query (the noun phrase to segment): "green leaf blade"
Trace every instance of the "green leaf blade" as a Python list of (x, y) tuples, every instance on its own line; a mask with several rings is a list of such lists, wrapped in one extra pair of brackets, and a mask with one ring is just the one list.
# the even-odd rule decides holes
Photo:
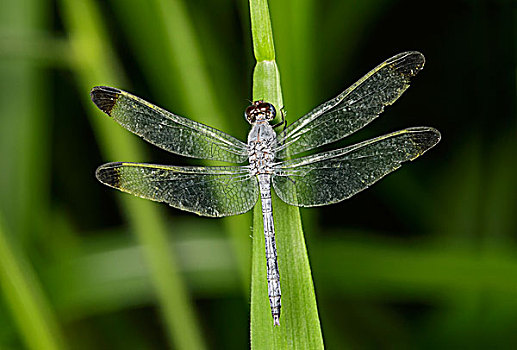
[(257, 62), (266, 61), (275, 61), (275, 53), (269, 10), (267, 0), (250, 0), (250, 9), (254, 54)]
[[(202, 349), (206, 348), (194, 309), (187, 293), (187, 288), (180, 274), (176, 258), (168, 247), (167, 223), (156, 203), (126, 196), (120, 196), (121, 203), (130, 225), (143, 249), (160, 309), (171, 348), (186, 349)], [(85, 92), (83, 96), (88, 97), (88, 91), (95, 85), (123, 86), (124, 77), (108, 39), (105, 28), (102, 23), (100, 10), (93, 1), (81, 1), (61, 0), (60, 4), (63, 12), (65, 26), (70, 34), (70, 43), (74, 59), (74, 71), (77, 76), (80, 89)], [(115, 125), (111, 119), (101, 116), (89, 99), (85, 101), (90, 107), (90, 116), (92, 125), (107, 159), (129, 159), (140, 162), (145, 159), (142, 147), (129, 133)]]
[[(286, 204), (273, 194), (273, 206), (282, 297), (282, 306), (279, 326), (274, 326), (269, 304), (266, 274), (265, 247), (261, 206), (257, 204), (254, 209), (253, 230), (253, 243), (250, 332), (252, 349), (290, 349), (294, 348), (315, 349), (323, 349), (323, 342), (310, 267), (298, 208)], [(283, 101), (278, 67), (274, 59), (274, 49), (269, 12), (266, 1), (258, 0), (250, 0), (251, 20), (255, 54), (257, 61), (253, 78), (253, 99), (266, 101), (272, 103), (279, 109), (283, 107)]]
[(0, 218), (0, 291), (2, 291), (14, 318), (16, 322), (24, 344), (30, 349), (58, 350), (67, 348), (56, 316), (43, 291), (35, 272), (22, 255), (9, 240), (9, 235), (4, 224), (3, 214)]

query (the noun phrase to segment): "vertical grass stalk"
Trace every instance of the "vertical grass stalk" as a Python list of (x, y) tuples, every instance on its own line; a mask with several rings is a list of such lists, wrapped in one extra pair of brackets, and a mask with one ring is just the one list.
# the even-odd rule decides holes
[[(266, 270), (262, 216), (260, 205), (255, 206), (253, 224), (253, 246), (250, 336), (252, 349), (291, 349), (296, 348), (323, 349), (323, 342), (310, 267), (298, 208), (285, 204), (273, 194), (273, 206), (282, 293), (282, 311), (280, 321), (280, 326), (274, 327), (270, 310), (266, 279)], [(279, 111), (283, 104), (279, 73), (275, 58), (275, 53), (268, 5), (266, 0), (250, 0), (250, 9), (254, 54), (257, 62), (253, 77), (253, 100), (265, 100), (274, 104)]]
[(64, 342), (55, 316), (52, 312), (50, 306), (43, 293), (40, 285), (30, 265), (9, 241), (5, 226), (3, 221), (3, 217), (0, 216), (0, 287), (11, 310), (13, 316), (22, 336), (22, 340), (29, 349), (40, 350), (56, 350), (65, 348)]
[[(70, 0), (62, 0), (61, 2), (65, 24), (70, 35), (71, 45), (76, 62), (75, 69), (78, 77), (80, 89), (90, 110), (91, 121), (106, 159), (143, 161), (143, 152), (136, 139), (109, 119), (102, 116), (89, 100), (89, 90), (95, 85), (110, 85), (119, 86), (123, 77), (107, 38), (98, 10), (91, 0), (76, 1)], [(205, 347), (197, 321), (175, 261), (168, 239), (165, 219), (160, 213), (156, 203), (120, 195), (123, 208), (142, 247), (156, 292), (161, 311), (164, 318), (168, 337), (172, 348), (183, 349), (204, 349)]]
[[(138, 1), (112, 0), (118, 12), (123, 13), (120, 17), (126, 28), (129, 37), (139, 38), (135, 43), (135, 49), (140, 57), (147, 79), (152, 82), (151, 87), (154, 93), (163, 100), (180, 101), (185, 109), (186, 115), (191, 119), (217, 128), (228, 133), (236, 123), (229, 118), (225, 117), (225, 112), (221, 107), (216, 95), (214, 85), (207, 69), (212, 59), (203, 54), (191, 17), (188, 12), (184, 1), (155, 0), (144, 3)], [(220, 219), (232, 242), (245, 296), (249, 293), (250, 266), (249, 253), (251, 246), (248, 235), (250, 215), (240, 215)], [(159, 60), (149, 54), (153, 49), (159, 51), (162, 56)], [(163, 47), (157, 48), (152, 46), (155, 41)], [(146, 18), (142, 13), (147, 13), (151, 18)], [(205, 161), (205, 165), (212, 165), (210, 161)], [(142, 35), (146, 36), (146, 40), (141, 40)], [(218, 83), (218, 88), (225, 88)], [(166, 76), (162, 72), (169, 72)], [(150, 26), (149, 21), (154, 22)]]

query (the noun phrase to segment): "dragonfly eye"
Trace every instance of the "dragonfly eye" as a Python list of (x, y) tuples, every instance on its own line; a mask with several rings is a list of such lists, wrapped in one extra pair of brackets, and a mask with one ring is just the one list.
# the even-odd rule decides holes
[(274, 106), (271, 104), (261, 100), (253, 102), (253, 104), (247, 107), (244, 113), (246, 120), (251, 124), (256, 123), (257, 119), (270, 121), (274, 119), (276, 115), (276, 111)]
[(245, 111), (244, 114), (245, 119), (251, 124), (253, 124), (256, 120), (256, 106), (254, 105), (250, 105), (252, 106), (248, 106)]
[(276, 114), (276, 110), (273, 104), (268, 103), (264, 103), (267, 105), (267, 111), (266, 113), (268, 117), (266, 118), (269, 120), (273, 120), (275, 118)]
[(276, 115), (276, 110), (274, 106), (270, 103), (261, 101), (257, 106), (258, 111), (264, 115), (266, 120), (270, 121), (274, 119)]

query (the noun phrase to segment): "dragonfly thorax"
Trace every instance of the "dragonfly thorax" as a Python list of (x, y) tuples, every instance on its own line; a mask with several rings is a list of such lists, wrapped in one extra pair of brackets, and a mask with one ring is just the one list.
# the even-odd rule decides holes
[(245, 111), (244, 115), (246, 120), (251, 124), (261, 121), (270, 121), (274, 119), (276, 115), (276, 111), (274, 106), (270, 103), (260, 100), (252, 103), (252, 105), (248, 106)]
[(276, 134), (271, 125), (265, 121), (255, 122), (248, 136), (248, 151), (251, 175), (266, 174), (273, 174), (273, 165), (275, 157), (276, 139)]

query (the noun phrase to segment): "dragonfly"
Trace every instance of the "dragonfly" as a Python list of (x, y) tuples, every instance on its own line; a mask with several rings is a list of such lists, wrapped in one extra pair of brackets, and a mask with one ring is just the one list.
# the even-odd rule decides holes
[(255, 101), (245, 109), (244, 117), (252, 125), (246, 143), (214, 128), (172, 113), (120, 89), (103, 86), (93, 87), (91, 97), (95, 105), (123, 127), (152, 144), (172, 153), (188, 157), (226, 162), (245, 165), (211, 166), (180, 166), (125, 162), (115, 162), (102, 165), (96, 170), (96, 177), (101, 183), (142, 198), (168, 203), (172, 207), (208, 217), (222, 217), (249, 212), (261, 197), (265, 245), (268, 294), (274, 327), (280, 324), (281, 292), (271, 194), (272, 187), (280, 199), (291, 206), (312, 207), (338, 203), (367, 188), (408, 161), (412, 161), (437, 144), (441, 137), (439, 131), (431, 127), (411, 127), (345, 147), (309, 155), (299, 154), (342, 139), (369, 124), (383, 112), (385, 107), (395, 102), (409, 86), (411, 79), (424, 67), (425, 59), (421, 52), (409, 51), (390, 57), (337, 96), (315, 108), (278, 133), (271, 123), (277, 114), (274, 105), (264, 100)]

